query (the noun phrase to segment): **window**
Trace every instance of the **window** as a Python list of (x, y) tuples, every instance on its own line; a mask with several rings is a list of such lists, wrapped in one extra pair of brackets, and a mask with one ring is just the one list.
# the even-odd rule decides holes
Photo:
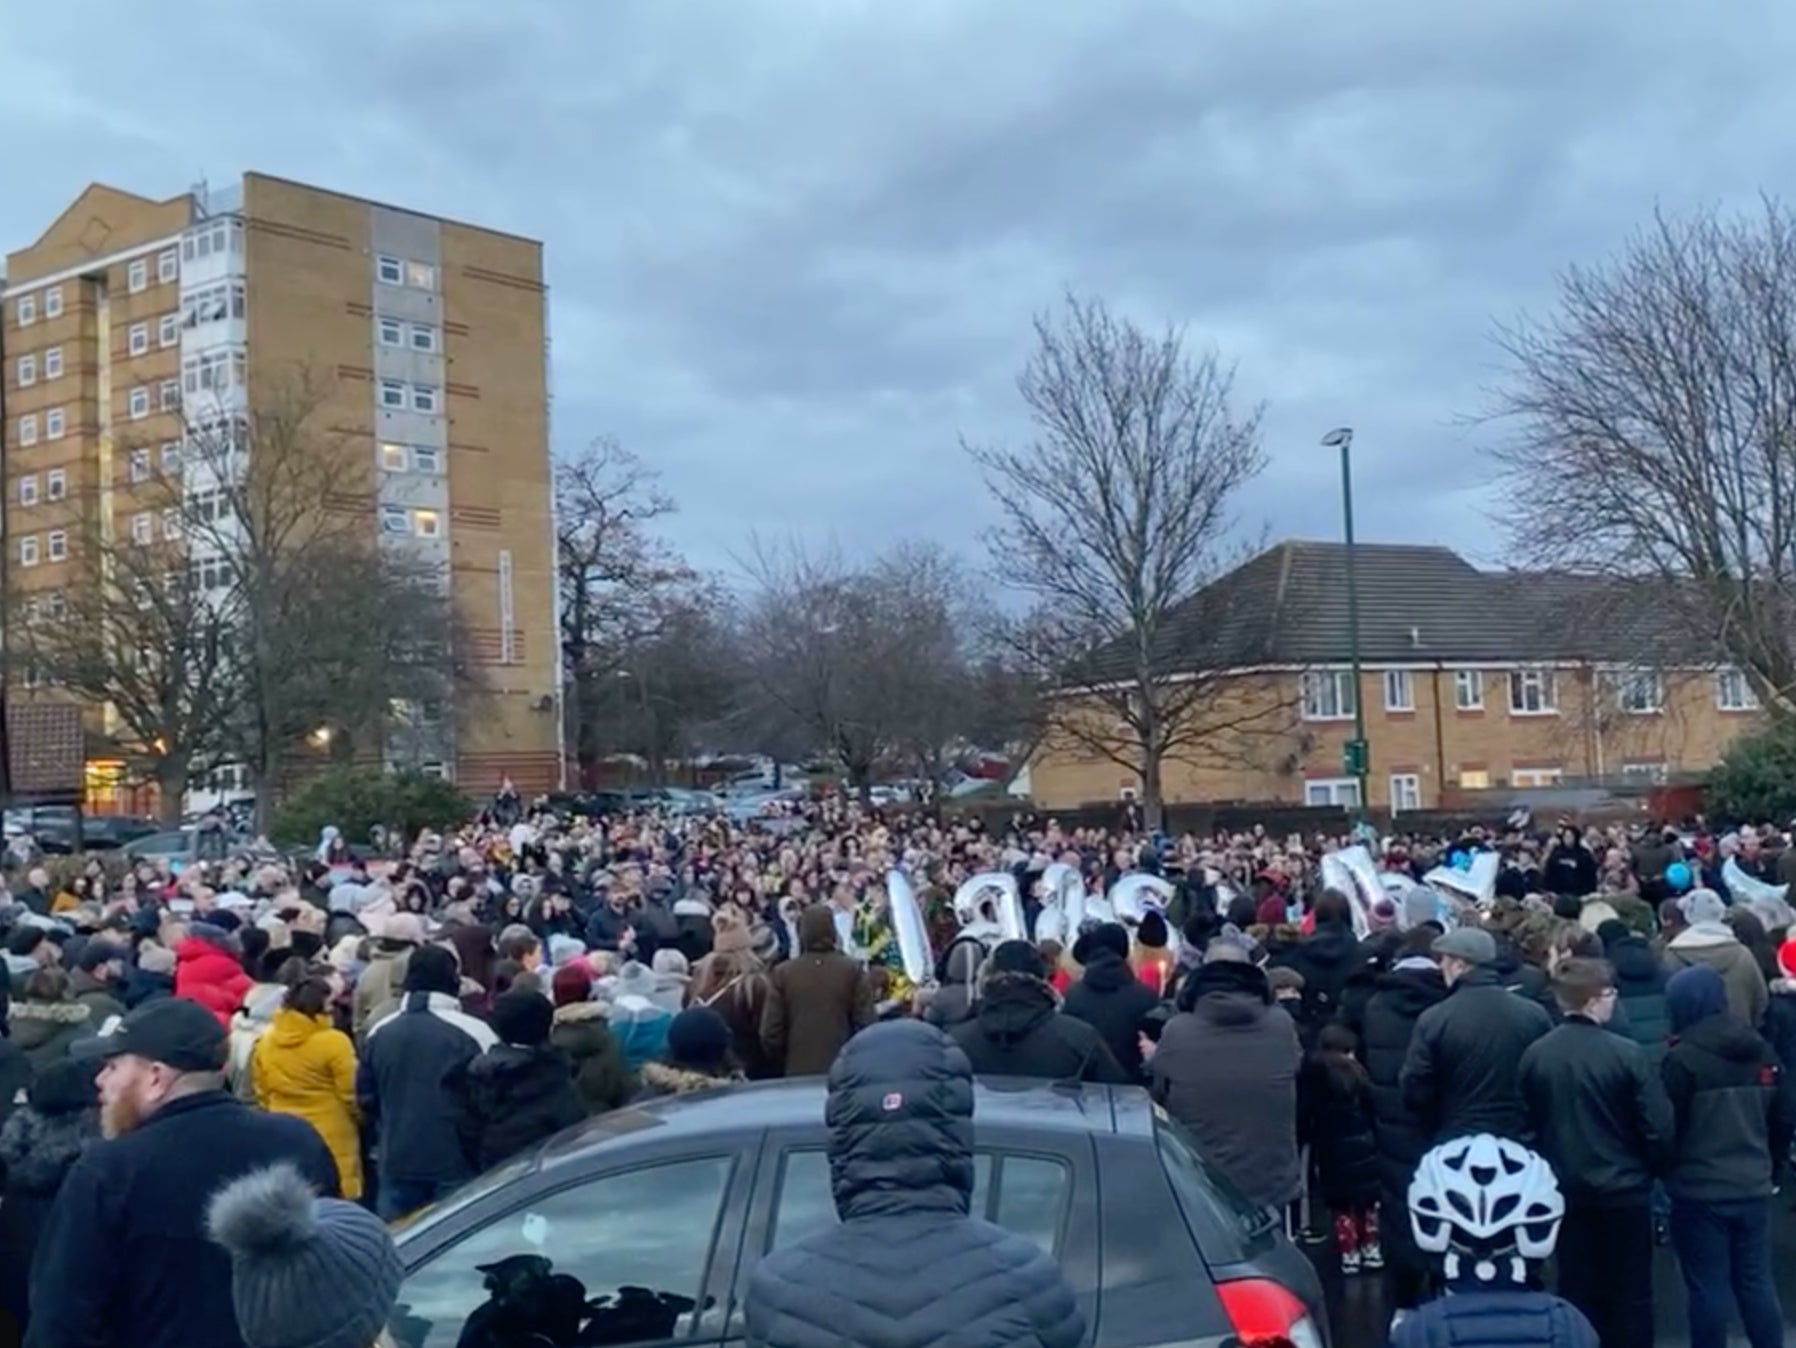
[(67, 609), (66, 595), (60, 590), (52, 590), (45, 597), (45, 608), (48, 617), (52, 619), (61, 619), (66, 615)]
[(1622, 763), (1620, 775), (1623, 781), (1629, 783), (1658, 785), (1667, 782), (1667, 765), (1662, 761), (1657, 762)]
[(188, 328), (195, 328), (228, 319), (242, 319), (245, 315), (245, 286), (241, 281), (219, 283), (191, 293), (185, 301), (182, 320)]
[(130, 326), (128, 330), (128, 354), (134, 357), (146, 354), (150, 348), (149, 329), (148, 324), (140, 322)]
[(33, 385), (37, 382), (37, 359), (35, 353), (19, 356), (16, 367), (17, 384), (22, 387)]
[(438, 409), (438, 389), (433, 385), (413, 385), (411, 391), (411, 403), (413, 410), (422, 413), (435, 413)]
[(159, 283), (169, 283), (178, 279), (179, 271), (179, 252), (172, 248), (160, 253), (157, 260), (157, 271)]
[(438, 348), (437, 332), (434, 328), (426, 325), (412, 324), (409, 331), (410, 345), (413, 350), (435, 354)]
[(31, 506), (37, 504), (39, 497), (39, 484), (37, 475), (29, 474), (20, 478), (18, 482), (18, 498), (20, 506)]
[(1385, 710), (1390, 711), (1409, 712), (1414, 710), (1413, 683), (1411, 672), (1407, 670), (1387, 670), (1384, 674), (1384, 688)]
[(405, 270), (407, 286), (425, 290), (434, 290), (436, 283), (436, 268), (430, 264), (413, 261), (407, 261)]
[(1321, 671), (1302, 675), (1302, 717), (1306, 720), (1335, 720), (1352, 719), (1355, 714), (1355, 701), (1352, 675), (1350, 671)]
[(1355, 778), (1309, 780), (1305, 784), (1305, 806), (1334, 806), (1357, 807), (1359, 803), (1359, 784)]
[(177, 442), (167, 442), (160, 445), (159, 458), (161, 472), (166, 476), (172, 476), (178, 474), (181, 468), (181, 445)]
[(161, 316), (158, 321), (158, 346), (165, 349), (176, 345), (179, 341), (180, 317), (179, 313), (169, 313)]
[(151, 406), (150, 393), (147, 387), (139, 386), (131, 389), (128, 396), (128, 413), (131, 419), (139, 419), (149, 415)]
[(411, 528), (410, 517), (403, 506), (381, 506), (380, 511), (381, 533), (391, 535), (409, 535)]
[(1658, 672), (1653, 670), (1629, 670), (1612, 675), (1612, 684), (1616, 705), (1626, 713), (1634, 715), (1655, 714), (1663, 710), (1663, 682)]
[(148, 512), (140, 512), (133, 515), (131, 522), (131, 534), (133, 542), (138, 545), (146, 545), (152, 542), (154, 537), (154, 516)]
[(381, 407), (403, 409), (406, 405), (407, 394), (405, 385), (401, 381), (381, 380), (379, 387), (379, 399)]
[(1760, 704), (1750, 680), (1743, 670), (1736, 668), (1725, 668), (1716, 672), (1716, 705), (1720, 711), (1746, 711), (1757, 710)]
[(436, 510), (420, 508), (412, 512), (412, 531), (419, 537), (434, 539), (441, 537), (441, 517)]
[(1491, 779), (1488, 770), (1482, 769), (1464, 769), (1459, 772), (1458, 781), (1459, 787), (1464, 790), (1488, 790), (1491, 785)]
[(410, 466), (410, 455), (407, 445), (390, 442), (382, 442), (380, 446), (380, 460), (382, 468), (391, 472), (406, 472)]
[(48, 320), (60, 317), (63, 312), (63, 294), (60, 286), (53, 286), (44, 291), (44, 302), (43, 309), (44, 315)]
[(48, 348), (43, 355), (43, 373), (46, 380), (62, 377), (63, 371), (63, 355), (61, 346)]
[(148, 264), (146, 259), (138, 259), (130, 262), (127, 272), (127, 288), (130, 293), (138, 293), (146, 289), (148, 284)]
[(1421, 792), (1419, 774), (1393, 774), (1390, 779), (1390, 805), (1393, 812), (1412, 811), (1421, 809)]
[(182, 535), (182, 530), (179, 510), (173, 507), (163, 508), (161, 514), (163, 538), (172, 541), (179, 539)]
[(233, 353), (223, 350), (211, 350), (183, 360), (183, 380), (186, 393), (194, 397), (203, 391), (223, 393), (229, 386)]
[(395, 257), (380, 255), (376, 260), (377, 279), (382, 283), (396, 285), (403, 284), (404, 278), (403, 264)]
[(1511, 713), (1518, 715), (1549, 714), (1555, 712), (1555, 697), (1554, 676), (1551, 670), (1516, 670), (1509, 675)]
[(377, 320), (378, 340), (383, 345), (396, 347), (404, 344), (404, 326), (398, 319), (382, 317)]
[(46, 474), (46, 499), (53, 502), (63, 500), (67, 494), (67, 481), (66, 470), (61, 468), (52, 468)]
[(148, 448), (132, 449), (128, 457), (130, 483), (137, 484), (147, 482), (151, 476), (151, 456)]
[(65, 413), (63, 408), (53, 408), (47, 410), (44, 415), (44, 431), (46, 440), (58, 440), (65, 434)]
[(36, 444), (38, 439), (38, 417), (34, 414), (21, 415), (18, 422), (17, 443), (21, 446), (30, 446)]
[(1562, 779), (1562, 769), (1554, 767), (1517, 769), (1511, 775), (1511, 784), (1515, 789), (1541, 789), (1556, 786)]
[[(37, 304), (35, 295), (26, 294), (19, 297), (15, 305), (16, 324), (21, 327), (29, 326), (35, 323), (37, 319)], [(48, 313), (48, 295), (46, 295), (46, 315), (51, 317)]]
[(181, 388), (179, 380), (164, 380), (159, 387), (159, 409), (164, 412), (179, 411), (181, 395)]
[(20, 539), (19, 548), (19, 560), (22, 567), (35, 567), (40, 561), (39, 547), (39, 539), (35, 536), (26, 536)]
[(441, 472), (441, 452), (435, 446), (414, 446), (411, 451), (413, 468), (418, 472), (434, 474)]
[(49, 561), (61, 561), (67, 558), (67, 533), (61, 529), (49, 532), (47, 553)]
[[(703, 1285), (733, 1168), (730, 1158), (714, 1157), (675, 1162), (611, 1174), (537, 1199), (489, 1222), (434, 1256), (407, 1276), (399, 1291), (392, 1337), (411, 1348), (454, 1348), (470, 1315), (489, 1301), (482, 1269), (515, 1256), (532, 1255), (554, 1260), (554, 1273), (578, 1279), (589, 1297), (615, 1303), (622, 1287), (645, 1288), (690, 1308), (669, 1323), (653, 1324), (653, 1312), (645, 1319), (632, 1301), (599, 1311), (579, 1337), (620, 1346), (670, 1338), (721, 1338), (723, 1307), (707, 1308)], [(701, 1335), (697, 1326), (709, 1316), (712, 1328)], [(617, 1213), (631, 1213), (630, 1222), (619, 1222)]]

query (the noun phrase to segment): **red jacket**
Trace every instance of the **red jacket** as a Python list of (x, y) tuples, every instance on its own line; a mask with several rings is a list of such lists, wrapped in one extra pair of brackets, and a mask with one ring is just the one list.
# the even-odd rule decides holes
[(254, 984), (237, 959), (227, 950), (200, 936), (188, 936), (176, 948), (175, 992), (177, 996), (195, 1000), (212, 1012), (228, 1031), (233, 1013), (240, 1007), (244, 996)]

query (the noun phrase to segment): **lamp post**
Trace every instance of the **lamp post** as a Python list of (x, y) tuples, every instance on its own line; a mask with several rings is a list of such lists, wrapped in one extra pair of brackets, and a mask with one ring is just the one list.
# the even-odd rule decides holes
[(1340, 452), (1348, 621), (1348, 637), (1354, 707), (1354, 737), (1344, 753), (1344, 770), (1357, 780), (1358, 798), (1355, 814), (1356, 822), (1364, 823), (1368, 802), (1369, 749), (1366, 734), (1361, 677), (1361, 658), (1352, 491), (1351, 451), (1353, 430), (1343, 426), (1331, 431), (1320, 441), (1324, 447), (1338, 448)]

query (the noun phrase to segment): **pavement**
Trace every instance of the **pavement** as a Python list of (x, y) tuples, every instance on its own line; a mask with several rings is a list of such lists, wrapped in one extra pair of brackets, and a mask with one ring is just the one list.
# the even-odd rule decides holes
[[(1389, 1318), (1380, 1275), (1367, 1273), (1345, 1278), (1341, 1273), (1331, 1243), (1303, 1246), (1321, 1273), (1328, 1298), (1333, 1348), (1385, 1348)], [(1658, 1248), (1653, 1271), (1657, 1332), (1653, 1348), (1687, 1348), (1689, 1338), (1685, 1321), (1685, 1295), (1676, 1259), (1669, 1247)], [(1775, 1202), (1773, 1267), (1791, 1340), (1796, 1341), (1796, 1211), (1787, 1192)], [(1736, 1321), (1730, 1346), (1747, 1344)]]

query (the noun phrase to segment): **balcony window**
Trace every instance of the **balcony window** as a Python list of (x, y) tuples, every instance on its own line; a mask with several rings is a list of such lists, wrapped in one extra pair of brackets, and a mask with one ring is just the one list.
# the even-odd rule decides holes
[(1353, 719), (1355, 713), (1355, 701), (1353, 679), (1351, 671), (1317, 671), (1303, 674), (1301, 684), (1302, 717), (1306, 720), (1317, 721)]

